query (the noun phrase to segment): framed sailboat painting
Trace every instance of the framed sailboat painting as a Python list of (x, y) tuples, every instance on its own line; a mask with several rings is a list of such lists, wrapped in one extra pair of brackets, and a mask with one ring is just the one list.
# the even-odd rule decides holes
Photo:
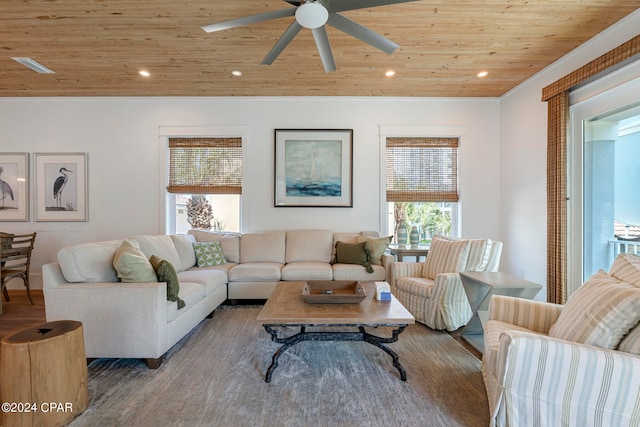
[(275, 194), (274, 207), (352, 207), (353, 130), (345, 129), (323, 130), (297, 129), (275, 129)]

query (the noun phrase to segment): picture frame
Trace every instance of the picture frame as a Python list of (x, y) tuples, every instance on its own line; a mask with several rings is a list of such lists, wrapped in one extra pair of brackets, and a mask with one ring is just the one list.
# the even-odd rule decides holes
[(29, 153), (0, 153), (0, 222), (7, 221), (29, 221)]
[(88, 153), (34, 153), (35, 187), (35, 221), (88, 221)]
[(353, 129), (275, 129), (274, 207), (353, 207), (352, 193), (353, 183)]

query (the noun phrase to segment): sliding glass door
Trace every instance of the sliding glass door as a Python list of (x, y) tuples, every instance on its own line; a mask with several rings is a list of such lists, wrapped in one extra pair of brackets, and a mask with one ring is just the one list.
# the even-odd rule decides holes
[(640, 157), (640, 77), (571, 106), (571, 134), (569, 142), (569, 197), (568, 204), (569, 242), (569, 295), (589, 277), (600, 269), (608, 271), (615, 256), (621, 252), (640, 253)]

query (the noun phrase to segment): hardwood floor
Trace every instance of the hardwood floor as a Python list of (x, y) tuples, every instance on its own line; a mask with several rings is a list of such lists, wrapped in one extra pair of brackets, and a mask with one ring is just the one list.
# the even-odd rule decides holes
[(31, 305), (25, 290), (9, 290), (10, 301), (5, 301), (1, 294), (3, 312), (0, 316), (0, 338), (15, 332), (42, 324), (46, 322), (43, 292), (40, 290), (31, 290), (35, 305)]

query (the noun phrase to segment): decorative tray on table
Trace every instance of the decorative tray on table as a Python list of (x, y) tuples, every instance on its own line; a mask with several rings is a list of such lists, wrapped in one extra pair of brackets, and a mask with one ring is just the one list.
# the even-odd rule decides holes
[(358, 281), (326, 281), (316, 280), (305, 282), (303, 289), (302, 295), (305, 302), (315, 304), (321, 303), (332, 304), (344, 304), (349, 303), (356, 304), (361, 302), (366, 296), (363, 285)]

